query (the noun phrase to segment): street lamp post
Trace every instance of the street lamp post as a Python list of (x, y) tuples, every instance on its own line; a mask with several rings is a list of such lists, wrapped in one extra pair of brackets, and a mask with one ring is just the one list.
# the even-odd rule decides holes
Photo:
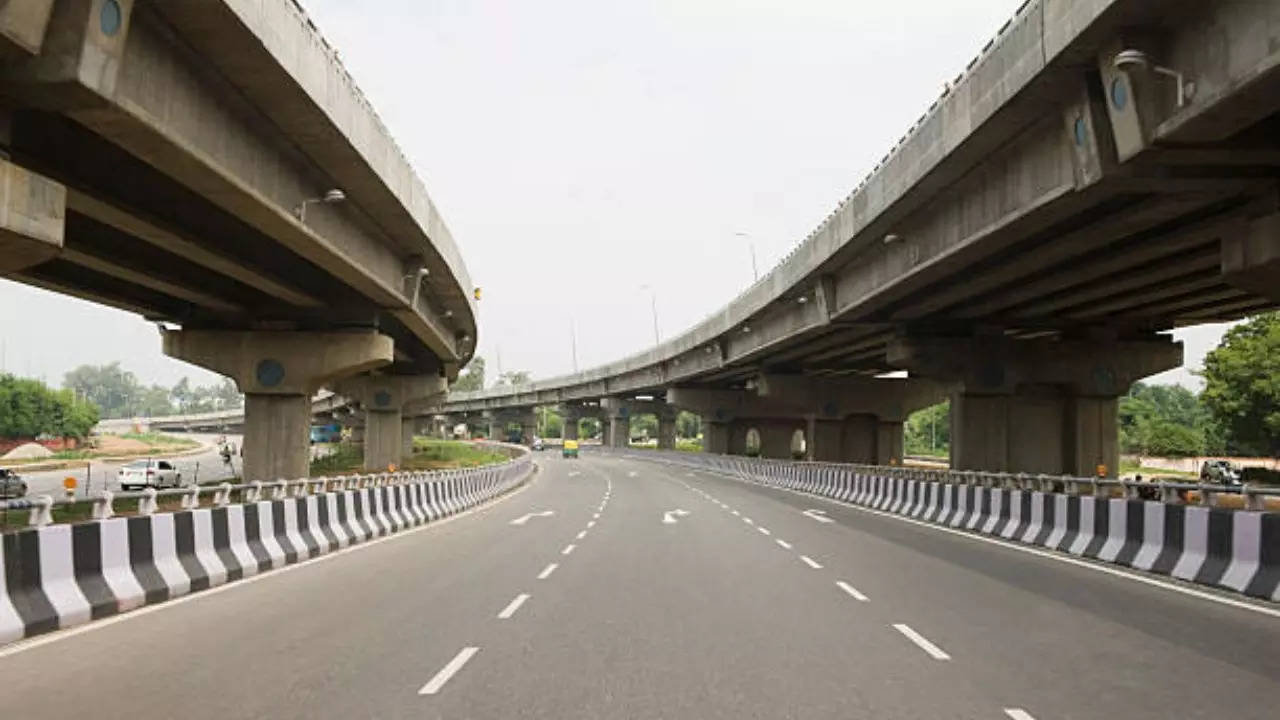
[(754, 247), (754, 242), (749, 234), (742, 232), (736, 232), (735, 237), (745, 238), (748, 242), (751, 257), (753, 274), (753, 283), (759, 280), (755, 248)]
[(651, 309), (655, 341), (655, 345), (660, 343), (660, 338), (657, 313), (656, 310), (656, 292), (652, 286), (648, 285), (644, 285), (640, 287), (641, 291), (649, 291), (651, 298)]
[(295, 213), (300, 223), (305, 223), (305, 219), (306, 209), (308, 205), (317, 203), (332, 204), (340, 203), (346, 200), (345, 192), (340, 189), (334, 188), (327, 191), (320, 197), (310, 198), (303, 199), (297, 208), (295, 208)]

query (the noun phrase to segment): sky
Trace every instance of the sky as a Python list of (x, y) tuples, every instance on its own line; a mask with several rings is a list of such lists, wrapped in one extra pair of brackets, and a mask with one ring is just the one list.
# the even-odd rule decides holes
[[(752, 281), (752, 252), (762, 275), (811, 231), (865, 175), (1021, 4), (1022, 0), (899, 0), (891, 3), (838, 0), (689, 0), (613, 2), (597, 0), (376, 0), (301, 0), (424, 180), (463, 254), (474, 284), (481, 287), (478, 348), (490, 370), (527, 370), (537, 379), (609, 362), (653, 345), (655, 309), (661, 339), (677, 335), (729, 301)], [(135, 315), (0, 280), (0, 369), (59, 383), (64, 372), (80, 364), (119, 361), (146, 383), (214, 382), (216, 375), (162, 355), (157, 329)], [(1149, 379), (1200, 387), (1194, 370), (1226, 326), (1204, 326), (1175, 333), (1186, 342), (1186, 366)]]

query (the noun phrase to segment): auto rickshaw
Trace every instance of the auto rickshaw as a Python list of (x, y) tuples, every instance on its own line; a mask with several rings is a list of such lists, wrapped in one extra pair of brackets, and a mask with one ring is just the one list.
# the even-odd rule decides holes
[(579, 444), (577, 440), (567, 439), (563, 441), (562, 450), (562, 458), (579, 458)]

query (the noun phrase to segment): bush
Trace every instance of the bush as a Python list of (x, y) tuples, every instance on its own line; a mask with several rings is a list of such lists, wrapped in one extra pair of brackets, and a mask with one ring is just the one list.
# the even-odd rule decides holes
[(1260, 467), (1247, 467), (1242, 470), (1241, 479), (1243, 483), (1252, 485), (1256, 484), (1280, 486), (1280, 470), (1276, 470)]
[(44, 436), (85, 438), (100, 418), (97, 407), (89, 403), (78, 400), (71, 390), (52, 390), (43, 383), (35, 380), (17, 378), (8, 374), (0, 374), (0, 437), (18, 438)]

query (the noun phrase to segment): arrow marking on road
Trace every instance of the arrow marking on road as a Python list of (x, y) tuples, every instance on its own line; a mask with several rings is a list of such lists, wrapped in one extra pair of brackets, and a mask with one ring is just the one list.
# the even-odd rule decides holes
[(833, 519), (825, 516), (825, 511), (818, 509), (810, 509), (803, 512), (802, 514), (815, 520), (821, 523), (830, 523), (835, 521)]
[(524, 526), (532, 517), (548, 517), (554, 515), (554, 511), (548, 510), (535, 513), (529, 513), (513, 520), (509, 524), (516, 526)]
[(678, 522), (676, 517), (681, 517), (688, 516), (691, 512), (681, 509), (676, 509), (674, 510), (665, 512), (662, 521), (665, 524), (674, 524)]

